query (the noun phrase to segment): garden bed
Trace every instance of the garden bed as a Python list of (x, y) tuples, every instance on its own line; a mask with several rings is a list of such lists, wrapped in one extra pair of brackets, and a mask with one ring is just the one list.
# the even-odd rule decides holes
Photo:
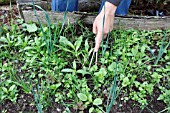
[[(54, 24), (53, 19), (50, 26), (42, 25), (32, 22), (25, 23), (22, 19), (18, 19), (17, 15), (18, 13), (13, 10), (12, 17), (10, 11), (6, 13), (6, 21), (0, 25), (0, 112), (14, 113), (21, 112), (30, 112), (34, 113), (43, 111), (47, 113), (63, 113), (65, 110), (65, 113), (91, 113), (101, 113), (106, 111), (108, 98), (113, 101), (113, 106), (111, 103), (111, 113), (121, 112), (126, 113), (153, 113), (170, 112), (170, 78), (169, 80), (170, 74), (170, 29), (163, 30), (159, 29), (155, 30), (139, 30), (131, 29), (125, 30), (121, 29), (111, 32), (107, 44), (105, 39), (103, 46), (100, 49), (98, 57), (99, 61), (97, 66), (93, 65), (88, 71), (89, 59), (84, 66), (83, 63), (94, 46), (94, 35), (88, 27), (84, 25), (81, 21), (77, 21), (76, 24), (68, 24), (62, 27), (62, 23)], [(114, 93), (110, 93), (111, 89), (112, 89)], [(109, 98), (109, 93), (112, 96)]]

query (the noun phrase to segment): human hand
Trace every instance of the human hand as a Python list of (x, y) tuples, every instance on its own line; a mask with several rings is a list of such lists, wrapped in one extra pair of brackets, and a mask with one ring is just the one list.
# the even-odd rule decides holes
[[(110, 31), (114, 30), (113, 29), (114, 19), (115, 13), (117, 6), (116, 6), (111, 3), (106, 1), (105, 4), (105, 11), (104, 9), (104, 5), (102, 10), (96, 18), (93, 24), (93, 33), (96, 34), (95, 42), (95, 46), (94, 51), (97, 52), (100, 46), (101, 40), (102, 42), (102, 39), (103, 35), (105, 39), (107, 35)], [(103, 26), (103, 22), (104, 16), (105, 14), (104, 27)]]

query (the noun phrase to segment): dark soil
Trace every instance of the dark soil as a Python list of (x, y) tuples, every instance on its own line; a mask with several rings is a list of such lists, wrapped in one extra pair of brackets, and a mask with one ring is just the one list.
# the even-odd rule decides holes
[(0, 6), (0, 25), (3, 24), (5, 24), (10, 25), (11, 19), (16, 20), (14, 19), (18, 18), (18, 11), (16, 5), (15, 5), (11, 8), (11, 10), (9, 6)]
[(132, 2), (130, 7), (129, 12), (131, 15), (141, 15), (139, 16), (143, 15), (146, 16), (144, 15), (149, 16), (156, 16), (156, 11), (158, 11), (158, 13), (163, 13), (158, 15), (160, 16), (170, 16), (170, 1), (167, 1), (167, 4), (163, 5), (165, 4), (160, 3), (156, 3), (156, 1), (152, 3), (151, 3), (147, 0), (148, 1), (144, 0), (138, 0), (138, 2), (136, 3)]
[(17, 113), (21, 112), (28, 113), (36, 113), (37, 111), (37, 110), (34, 104), (34, 100), (32, 95), (28, 94), (23, 94), (19, 93), (21, 94), (19, 95), (16, 103), (10, 102), (12, 101), (7, 101), (3, 102), (0, 106), (0, 112), (2, 113), (2, 111), (7, 111), (7, 113)]
[[(146, 106), (143, 110), (141, 109), (139, 104), (137, 102), (130, 100), (125, 103), (124, 103), (119, 99), (117, 100), (117, 104), (114, 106), (113, 107), (111, 113), (119, 113), (117, 112), (122, 113), (157, 113), (165, 109), (166, 107), (165, 103), (162, 101), (158, 101), (157, 98), (159, 97), (160, 91), (157, 89), (155, 89), (153, 93), (152, 97), (148, 96), (148, 102), (149, 102), (148, 106)], [(123, 106), (118, 106), (121, 105)]]
[[(153, 96), (152, 97), (148, 96), (148, 101), (150, 102), (148, 106), (147, 106), (142, 110), (138, 104), (137, 102), (130, 100), (125, 103), (120, 100), (120, 97), (118, 98), (116, 103), (112, 108), (111, 113), (151, 113), (151, 111), (155, 113), (159, 113), (157, 112), (161, 111), (166, 108), (166, 105), (161, 101), (157, 101), (157, 99), (160, 93), (159, 90), (154, 90)], [(34, 100), (33, 95), (29, 94), (20, 93), (19, 95), (16, 103), (10, 102), (12, 101), (8, 101), (2, 102), (4, 103), (0, 105), (0, 113), (2, 113), (2, 111), (6, 111), (6, 113), (17, 113), (21, 112), (26, 113), (37, 113), (37, 111)], [(60, 111), (64, 111), (65, 108), (62, 106), (58, 104), (53, 101), (51, 102), (51, 106), (46, 109), (48, 110), (44, 110), (45, 112), (46, 113), (63, 113)], [(71, 108), (72, 113), (76, 113), (76, 111), (75, 111)], [(85, 113), (88, 113), (88, 111), (85, 111)]]

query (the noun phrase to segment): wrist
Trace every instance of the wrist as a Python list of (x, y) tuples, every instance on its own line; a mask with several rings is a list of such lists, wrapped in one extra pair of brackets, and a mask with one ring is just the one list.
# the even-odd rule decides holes
[[(114, 16), (117, 8), (117, 6), (115, 6), (115, 5), (111, 3), (106, 1), (105, 4), (105, 6), (104, 6), (103, 7), (101, 13), (105, 14), (104, 13), (107, 15)], [(105, 9), (103, 8), (105, 7)]]

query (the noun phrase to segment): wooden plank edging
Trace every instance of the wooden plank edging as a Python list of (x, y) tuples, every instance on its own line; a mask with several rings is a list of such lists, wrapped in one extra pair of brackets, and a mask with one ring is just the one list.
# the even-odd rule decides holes
[[(170, 19), (169, 15), (168, 17), (157, 18), (159, 17), (136, 17), (131, 16), (129, 17), (115, 17), (114, 28), (115, 29), (129, 29), (134, 28), (132, 29), (149, 30), (162, 29), (167, 30), (165, 29), (170, 29)], [(94, 20), (96, 16), (97, 15), (87, 15), (83, 14), (67, 13), (66, 25), (69, 19), (69, 22), (73, 24), (77, 22), (78, 20), (82, 20), (85, 24), (89, 24), (92, 25)], [(50, 12), (47, 12), (51, 20), (51, 23), (57, 23), (57, 19), (59, 21), (62, 21), (64, 16), (64, 13), (57, 13), (52, 11), (48, 11)], [(24, 19), (25, 17), (25, 22), (30, 22), (28, 21), (37, 22), (36, 16), (34, 15), (34, 11), (23, 11)], [(37, 14), (39, 18), (42, 22), (42, 23), (46, 24), (46, 21), (44, 12), (40, 11), (37, 11)]]

